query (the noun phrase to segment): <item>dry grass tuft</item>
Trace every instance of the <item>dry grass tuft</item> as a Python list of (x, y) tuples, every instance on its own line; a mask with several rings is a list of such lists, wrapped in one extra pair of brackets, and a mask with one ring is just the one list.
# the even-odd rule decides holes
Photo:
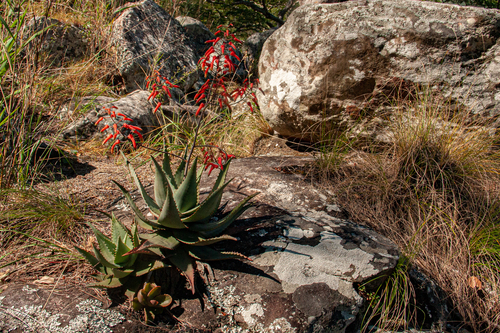
[[(494, 332), (500, 329), (500, 244), (498, 240), (500, 235), (500, 153), (498, 149), (499, 135), (485, 122), (481, 122), (471, 115), (445, 103), (424, 90), (415, 95), (412, 102), (400, 103), (391, 120), (392, 144), (381, 147), (375, 144), (363, 152), (352, 149), (355, 139), (337, 142), (329, 153), (323, 154), (321, 168), (329, 171), (341, 203), (348, 211), (355, 222), (366, 224), (393, 240), (414, 265), (437, 282), (449, 296), (455, 308), (474, 331)], [(394, 318), (379, 317), (378, 326), (395, 329)], [(407, 299), (404, 292), (400, 297)]]

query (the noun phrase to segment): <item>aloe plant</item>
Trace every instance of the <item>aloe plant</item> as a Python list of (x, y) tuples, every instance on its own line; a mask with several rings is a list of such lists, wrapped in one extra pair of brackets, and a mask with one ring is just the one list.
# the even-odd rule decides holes
[(221, 260), (246, 257), (236, 252), (220, 252), (208, 246), (223, 240), (236, 240), (235, 237), (220, 234), (245, 211), (252, 206), (248, 202), (254, 195), (249, 196), (243, 200), (230, 212), (218, 220), (214, 216), (218, 212), (224, 190), (230, 181), (224, 182), (231, 159), (220, 172), (210, 193), (202, 202), (199, 197), (199, 185), (201, 178), (201, 170), (197, 173), (197, 162), (196, 158), (185, 175), (186, 161), (184, 159), (173, 174), (169, 155), (165, 152), (162, 167), (152, 158), (155, 168), (154, 199), (148, 194), (136, 174), (130, 162), (126, 160), (132, 177), (149, 209), (155, 218), (151, 220), (145, 217), (135, 204), (127, 190), (122, 186), (115, 182), (120, 188), (135, 214), (136, 220), (140, 226), (153, 232), (139, 235), (144, 241), (140, 246), (136, 246), (130, 253), (147, 253), (152, 252), (166, 258), (184, 274), (189, 282), (191, 291), (195, 293), (194, 277), (196, 268), (195, 261)]
[(161, 287), (153, 283), (146, 283), (143, 289), (139, 290), (136, 297), (133, 299), (132, 304), (133, 309), (137, 311), (143, 311), (146, 323), (151, 322), (155, 319), (156, 315), (161, 314), (167, 306), (168, 307), (172, 302), (172, 297), (167, 294), (161, 294)]
[(97, 277), (99, 281), (89, 285), (90, 287), (103, 288), (114, 288), (126, 286), (126, 295), (131, 299), (142, 283), (143, 277), (151, 271), (164, 267), (164, 263), (160, 260), (139, 258), (140, 254), (129, 254), (130, 251), (140, 245), (139, 235), (137, 230), (137, 226), (134, 224), (131, 231), (126, 228), (113, 214), (111, 218), (112, 233), (111, 238), (107, 237), (93, 226), (89, 224), (95, 235), (100, 248), (93, 245), (94, 255), (84, 249), (77, 247), (76, 248), (84, 257), (99, 273)]

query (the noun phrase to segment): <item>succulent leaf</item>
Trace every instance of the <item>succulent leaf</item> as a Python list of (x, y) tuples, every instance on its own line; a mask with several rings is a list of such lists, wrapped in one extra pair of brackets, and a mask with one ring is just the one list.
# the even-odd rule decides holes
[(247, 197), (243, 200), (228, 214), (223, 218), (217, 221), (207, 223), (191, 224), (189, 225), (189, 229), (191, 230), (200, 232), (203, 236), (208, 237), (212, 237), (217, 235), (224, 231), (228, 227), (242, 214), (253, 205), (252, 204), (247, 204), (247, 202), (259, 193), (257, 193)]
[(159, 302), (158, 307), (165, 307), (169, 306), (172, 302), (172, 298), (171, 296), (167, 294), (163, 294), (155, 297), (155, 300)]
[(196, 206), (198, 202), (198, 184), (196, 180), (196, 175), (197, 159), (195, 159), (184, 180), (179, 186), (177, 190), (174, 193), (174, 197), (176, 204), (178, 208), (181, 213), (189, 210)]
[(190, 285), (190, 289), (194, 295), (195, 291), (195, 287), (194, 280), (195, 268), (193, 264), (193, 260), (185, 250), (178, 250), (173, 256), (169, 257), (170, 262), (179, 269), (182, 273), (187, 279)]
[(156, 204), (160, 207), (162, 207), (166, 198), (167, 193), (168, 189), (167, 187), (168, 185), (167, 179), (164, 173), (159, 165), (153, 157), (152, 160), (155, 166), (155, 173), (154, 192)]
[(83, 255), (84, 257), (90, 264), (96, 268), (100, 264), (99, 260), (95, 257), (89, 252), (76, 246), (75, 247), (79, 253)]
[(111, 241), (115, 244), (117, 244), (119, 238), (120, 239), (129, 247), (132, 247), (132, 243), (130, 237), (130, 235), (124, 225), (112, 214), (111, 219), (111, 226), (112, 234)]
[(95, 283), (89, 284), (90, 287), (101, 288), (115, 288), (120, 287), (124, 284), (120, 281), (120, 279), (113, 277), (109, 277), (101, 281)]
[(127, 276), (128, 276), (134, 272), (134, 270), (132, 269), (118, 269), (114, 268), (113, 270), (112, 268), (112, 272), (114, 276), (115, 277), (119, 279), (123, 278)]
[(185, 223), (198, 222), (209, 218), (215, 214), (220, 204), (225, 187), (230, 183), (228, 182), (213, 192), (199, 205), (197, 210), (190, 216), (181, 221)]
[(160, 215), (157, 221), (160, 225), (167, 228), (178, 229), (185, 229), (186, 227), (181, 220), (176, 203), (173, 196), (169, 186), (167, 183), (166, 199), (164, 202)]
[(132, 177), (136, 185), (140, 192), (142, 197), (148, 206), (151, 211), (152, 212), (157, 215), (159, 214), (160, 210), (159, 206), (155, 203), (153, 199), (149, 196), (144, 187), (140, 181), (133, 167), (130, 162), (126, 158), (126, 162)]
[(212, 244), (219, 242), (223, 240), (238, 240), (233, 237), (228, 235), (224, 235), (217, 237), (208, 239), (202, 238), (196, 233), (192, 232), (188, 230), (174, 230), (173, 233), (176, 239), (181, 242), (185, 244), (202, 246)]
[(102, 256), (109, 262), (114, 262), (114, 252), (116, 251), (116, 247), (110, 239), (102, 234), (99, 230), (95, 228), (92, 224), (88, 223), (89, 226), (93, 231), (98, 242)]
[(114, 259), (114, 255), (112, 259), (108, 261), (94, 245), (94, 251), (95, 257), (99, 260), (100, 264), (106, 267), (113, 268), (120, 268), (120, 266), (113, 263)]
[(197, 247), (193, 246), (189, 248), (189, 254), (193, 257), (198, 260), (205, 261), (212, 261), (232, 259), (249, 259), (249, 258), (239, 253), (235, 252), (220, 252), (209, 247), (208, 246), (204, 247)]
[(172, 172), (170, 159), (168, 152), (166, 152), (165, 154), (164, 152), (164, 157), (162, 165), (162, 168), (170, 184), (172, 189), (177, 189), (178, 185)]
[(114, 261), (115, 264), (123, 266), (124, 263), (126, 263), (132, 259), (131, 256), (124, 255), (130, 251), (130, 248), (125, 245), (122, 241), (121, 238), (118, 238)]
[[(225, 180), (229, 167), (230, 163), (232, 159), (229, 159), (227, 163), (224, 166), (223, 170), (220, 171), (216, 180), (213, 187), (212, 191), (215, 191), (219, 189), (222, 184), (224, 184)], [(228, 183), (230, 182), (229, 180)]]
[(133, 211), (138, 219), (145, 223), (145, 224), (154, 225), (155, 223), (147, 219), (138, 208), (135, 204), (129, 193), (123, 186), (116, 182), (117, 181), (111, 180), (119, 187), (130, 206)]
[(152, 262), (148, 261), (144, 261), (138, 262), (135, 268), (136, 269), (135, 274), (137, 276), (141, 276), (146, 274), (152, 271), (165, 267), (165, 265), (162, 261), (158, 260), (156, 260)]
[(152, 299), (153, 299), (161, 294), (161, 287), (159, 286), (152, 286), (152, 288), (148, 291), (147, 292), (147, 298), (151, 300)]

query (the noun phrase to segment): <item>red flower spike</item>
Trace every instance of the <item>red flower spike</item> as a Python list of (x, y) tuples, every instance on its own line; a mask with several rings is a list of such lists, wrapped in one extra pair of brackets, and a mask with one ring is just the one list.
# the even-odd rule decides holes
[(222, 158), (220, 157), (218, 157), (217, 161), (219, 166), (221, 167), (221, 171), (223, 166), (222, 162)]
[(215, 38), (214, 40), (208, 40), (205, 42), (206, 44), (210, 43), (214, 43), (215, 42)]
[(207, 67), (205, 70), (204, 74), (206, 78), (208, 72), (210, 68), (211, 67)]
[(138, 135), (142, 142), (144, 139), (141, 133), (136, 130), (133, 130), (133, 132), (137, 135)]
[(139, 127), (131, 125), (129, 125), (126, 127), (132, 130), (142, 131), (143, 130)]
[(172, 88), (180, 88), (180, 86), (176, 85), (171, 85)]
[(238, 57), (240, 56), (237, 56), (235, 52), (231, 50), (230, 54), (234, 57), (239, 61), (240, 61), (242, 60)]
[(104, 118), (105, 117), (101, 117), (97, 120), (99, 121), (96, 121), (95, 125), (97, 126)]
[(108, 129), (110, 126), (109, 125), (105, 125), (100, 131), (101, 133)]
[(158, 103), (153, 111), (153, 113), (156, 113), (161, 106), (161, 102), (158, 102)]
[(150, 83), (148, 80), (146, 84), (146, 89), (148, 89), (150, 84)]
[(197, 108), (197, 113), (196, 111), (195, 116), (198, 116), (201, 110), (205, 105), (204, 103), (201, 103), (198, 109)]
[(242, 41), (235, 37), (233, 37), (233, 40), (240, 43), (244, 43)]
[(228, 42), (228, 44), (232, 47), (234, 51), (236, 51), (236, 47), (235, 46), (232, 42)]
[(113, 134), (109, 134), (107, 138), (104, 140), (102, 144), (104, 144), (102, 145), (106, 144), (106, 142), (110, 140), (113, 136)]
[(119, 140), (116, 140), (113, 144), (111, 148), (111, 152), (113, 153), (115, 146), (121, 143), (122, 142), (118, 139)]
[(225, 44), (222, 44), (221, 47), (221, 54), (224, 54), (225, 48)]
[(221, 99), (219, 98), (218, 100), (220, 108), (223, 109), (223, 107)]
[(235, 158), (235, 155), (229, 154), (227, 155), (227, 159)]
[(172, 98), (170, 91), (170, 90), (167, 89), (167, 93), (170, 98)]
[(116, 114), (115, 111), (112, 111), (108, 114), (110, 114), (110, 117), (115, 118), (116, 118)]
[(217, 29), (219, 29), (224, 25), (222, 24), (218, 26), (217, 25)]
[(195, 104), (198, 104), (202, 99), (206, 97), (206, 96), (207, 95), (203, 94), (196, 100)]
[(252, 113), (254, 113), (253, 107), (252, 106), (250, 102), (247, 102), (248, 106), (249, 106)]
[(110, 107), (113, 109), (118, 109), (118, 107), (117, 107), (113, 105), (113, 106)]
[(215, 165), (211, 164), (211, 167), (208, 173), (208, 176), (210, 176), (211, 172), (216, 168), (217, 168)]
[(129, 134), (127, 137), (132, 143), (135, 150), (137, 146), (136, 145), (135, 139), (134, 138), (132, 134)]
[(152, 91), (151, 93), (147, 99), (149, 101), (152, 97), (155, 98), (153, 96), (155, 95), (155, 91), (153, 89), (153, 93)]
[(222, 32), (220, 31), (222, 30), (219, 30), (215, 32), (214, 35), (216, 35)]

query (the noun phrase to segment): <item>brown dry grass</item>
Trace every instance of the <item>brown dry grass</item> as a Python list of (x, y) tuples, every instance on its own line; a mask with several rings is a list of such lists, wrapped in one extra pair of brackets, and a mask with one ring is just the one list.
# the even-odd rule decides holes
[[(365, 152), (353, 149), (356, 139), (337, 141), (332, 152), (324, 154), (321, 160), (321, 168), (329, 173), (342, 205), (347, 209), (355, 222), (366, 224), (393, 240), (412, 263), (429, 276), (448, 294), (455, 308), (474, 331), (494, 332), (500, 330), (500, 244), (497, 237), (500, 229), (500, 154), (498, 150), (499, 135), (486, 124), (470, 120), (474, 118), (466, 112), (458, 112), (453, 108), (423, 90), (416, 94), (412, 103), (398, 105), (399, 112), (393, 114), (390, 127), (394, 144), (381, 147), (375, 144)], [(378, 326), (394, 329), (394, 318), (389, 315), (379, 319)], [(405, 296), (401, 294), (401, 302), (405, 302)]]

